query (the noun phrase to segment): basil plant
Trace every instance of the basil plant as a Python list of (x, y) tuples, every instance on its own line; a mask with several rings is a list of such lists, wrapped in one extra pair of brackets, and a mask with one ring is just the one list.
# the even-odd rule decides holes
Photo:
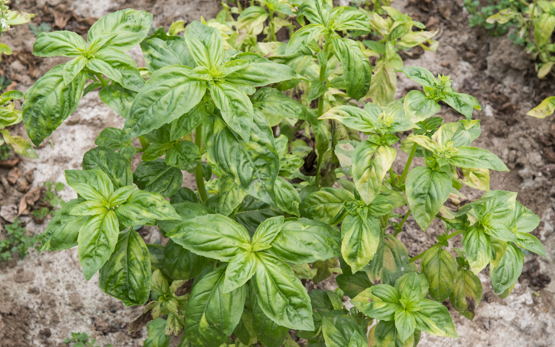
[[(531, 233), (539, 223), (538, 217), (519, 203), (514, 192), (489, 190), (489, 170), (508, 171), (504, 163), (494, 154), (471, 144), (480, 134), (480, 121), (472, 119), (472, 111), (480, 107), (474, 97), (454, 91), (447, 76), (435, 76), (423, 68), (409, 67), (399, 70), (424, 87), (399, 100), (387, 100), (370, 93), (373, 69), (358, 38), (376, 36), (375, 14), (350, 7), (332, 7), (331, 1), (315, 0), (298, 2), (263, 1), (265, 8), (286, 14), (300, 25), (287, 43), (271, 41), (255, 42), (250, 52), (241, 52), (235, 38), (244, 28), (226, 7), (215, 20), (172, 25), (170, 32), (151, 30), (152, 16), (145, 11), (122, 10), (103, 17), (91, 27), (86, 39), (67, 31), (39, 34), (33, 49), (37, 56), (65, 56), (72, 59), (46, 72), (25, 94), (23, 117), (29, 137), (37, 146), (74, 112), (83, 94), (99, 89), (100, 99), (126, 120), (122, 129), (106, 128), (98, 136), (95, 147), (84, 155), (82, 170), (66, 170), (66, 181), (79, 195), (58, 211), (43, 234), (41, 251), (54, 251), (77, 247), (84, 276), (89, 281), (98, 271), (100, 289), (128, 305), (143, 305), (151, 317), (145, 346), (169, 346), (171, 334), (180, 336), (182, 346), (209, 347), (232, 346), (417, 346), (422, 332), (443, 337), (458, 337), (450, 313), (442, 302), (449, 299), (454, 310), (472, 320), (482, 295), (482, 284), (476, 275), (487, 267), (496, 293), (505, 298), (512, 290), (523, 268), (524, 252), (545, 253), (541, 244)], [(446, 231), (432, 248), (412, 257), (399, 237), (410, 215), (423, 231), (444, 225)], [(459, 121), (445, 124), (435, 115), (444, 103), (463, 115)], [(140, 233), (142, 226), (156, 226), (162, 235), (159, 244), (146, 244)], [(140, 44), (147, 66), (139, 68), (126, 52)], [(463, 185), (486, 192), (482, 198), (469, 202), (460, 191)], [(410, 155), (402, 173), (392, 169), (399, 150)], [(196, 188), (182, 187), (183, 170), (195, 175)], [(315, 289), (316, 283), (331, 280), (336, 290)], [(462, 235), (463, 249), (452, 248), (449, 239)], [(423, 164), (411, 169), (413, 158), (423, 157)], [(131, 158), (141, 159), (133, 171)]]
[[(29, 141), (19, 136), (12, 136), (7, 127), (21, 123), (22, 119), (22, 112), (15, 108), (14, 100), (23, 99), (23, 93), (16, 90), (12, 90), (1, 93), (0, 98), (0, 133), (2, 136), (0, 139), (0, 146), (5, 145), (11, 146), (15, 152), (24, 156), (34, 159), (39, 158)], [(9, 10), (7, 0), (0, 0), (0, 39), (3, 32), (10, 30), (12, 26), (28, 23), (35, 15), (22, 12)], [(2, 54), (9, 55), (13, 54), (12, 50), (5, 44), (0, 43), (0, 62)]]

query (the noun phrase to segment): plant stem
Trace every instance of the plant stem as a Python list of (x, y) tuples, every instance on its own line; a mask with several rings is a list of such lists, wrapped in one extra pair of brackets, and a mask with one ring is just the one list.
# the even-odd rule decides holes
[(394, 179), (394, 173), (392, 167), (390, 167), (389, 172), (390, 177), (390, 181), (392, 185), (395, 185), (396, 181), (396, 179)]
[(102, 85), (102, 87), (106, 87), (108, 84), (108, 82), (103, 78), (101, 74), (97, 73), (98, 74), (95, 74), (97, 78), (98, 78)]
[(410, 215), (411, 214), (411, 210), (409, 209), (401, 222), (399, 226), (399, 230), (395, 232), (394, 237), (398, 237), (397, 236), (402, 230), (402, 228), (406, 221)]
[[(318, 98), (318, 119), (323, 113), (323, 106), (324, 104), (323, 95)], [(325, 83), (325, 79), (327, 64), (326, 65), (322, 65), (320, 68), (320, 72), (319, 79), (321, 82)], [(325, 47), (327, 48), (327, 43)]]
[(272, 42), (276, 42), (277, 40), (275, 30), (274, 16), (274, 12), (273, 10), (269, 10), (269, 35), (268, 35), (270, 39)]
[[(200, 196), (201, 202), (205, 202), (208, 198), (206, 190), (204, 183), (202, 168), (202, 164), (200, 162), (195, 169), (195, 177), (197, 186), (197, 190)], [(202, 145), (202, 131), (201, 126), (198, 126), (195, 131), (195, 145), (200, 149)]]
[[(423, 257), (426, 252), (426, 251), (423, 252), (413, 257), (409, 260), (409, 263), (412, 263), (418, 260)], [(446, 237), (445, 240), (448, 240), (458, 235), (463, 233), (463, 230), (459, 230), (455, 232)], [(433, 247), (436, 245), (432, 246)], [(437, 243), (436, 244), (437, 246)], [(430, 248), (431, 250), (431, 247)]]
[(415, 143), (412, 148), (408, 159), (404, 169), (402, 173), (402, 175), (400, 179), (400, 183), (404, 183), (409, 170), (410, 166), (412, 162), (418, 146), (419, 145)]

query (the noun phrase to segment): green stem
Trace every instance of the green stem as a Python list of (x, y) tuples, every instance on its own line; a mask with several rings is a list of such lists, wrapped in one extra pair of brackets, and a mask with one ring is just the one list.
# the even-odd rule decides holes
[[(200, 196), (202, 202), (204, 203), (208, 198), (204, 182), (203, 174), (202, 169), (202, 165), (200, 162), (195, 169), (195, 177), (197, 186), (197, 190)], [(195, 145), (200, 149), (202, 145), (202, 131), (201, 126), (198, 126), (195, 131)]]
[[(426, 252), (426, 251), (423, 252), (413, 257), (409, 260), (409, 263), (412, 263), (418, 260), (423, 257)], [(463, 230), (459, 230), (451, 234), (444, 239), (447, 240), (448, 240), (454, 237), (463, 233)], [(433, 247), (436, 245), (432, 246)]]
[(103, 88), (107, 86), (108, 84), (108, 82), (101, 76), (103, 75), (96, 73), (98, 74), (95, 74), (97, 78), (98, 78), (101, 83)]
[[(325, 64), (320, 67), (320, 71), (319, 80), (324, 83), (325, 83), (325, 78), (327, 66), (326, 65), (328, 64)], [(318, 98), (318, 119), (323, 113), (323, 106), (324, 104), (323, 95)], [(325, 47), (325, 51), (326, 51), (327, 45), (326, 43)]]
[(272, 10), (270, 10), (269, 19), (269, 37), (272, 42), (276, 42), (277, 40), (277, 39), (275, 31), (274, 14), (274, 11)]
[(399, 225), (398, 229), (399, 230), (395, 232), (394, 237), (398, 237), (396, 236), (402, 231), (402, 227), (403, 227), (406, 221), (410, 215), (411, 214), (411, 210), (409, 209), (403, 219)]
[(390, 177), (390, 181), (392, 185), (395, 185), (396, 181), (395, 179), (394, 181), (394, 173), (392, 167), (390, 167), (389, 172)]
[(400, 179), (400, 183), (404, 183), (409, 170), (411, 164), (415, 155), (418, 146), (419, 145), (415, 143), (412, 148), (408, 159), (404, 169), (402, 173), (402, 175)]

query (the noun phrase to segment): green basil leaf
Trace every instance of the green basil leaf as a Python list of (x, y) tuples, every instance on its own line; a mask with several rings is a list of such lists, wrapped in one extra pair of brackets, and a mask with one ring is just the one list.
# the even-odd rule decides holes
[(416, 330), (414, 334), (402, 342), (400, 336), (396, 329), (395, 322), (393, 321), (388, 322), (380, 321), (376, 326), (374, 333), (374, 344), (371, 346), (396, 347), (414, 347), (418, 344), (416, 336), (419, 338), (420, 332), (419, 330)]
[(311, 116), (309, 111), (305, 106), (289, 97), (278, 90), (274, 88), (261, 88), (251, 98), (253, 106), (256, 109), (270, 121), (270, 119), (277, 119), (281, 121), (281, 117), (284, 117), (292, 119), (296, 119), (309, 120)]
[(235, 255), (228, 265), (226, 271), (223, 289), (224, 293), (228, 293), (245, 285), (251, 278), (255, 274), (257, 265), (257, 259), (254, 252), (247, 252), (243, 251)]
[(148, 337), (144, 342), (144, 347), (170, 347), (170, 340), (171, 336), (165, 334), (166, 327), (167, 321), (161, 318), (156, 319), (147, 323)]
[(243, 68), (233, 72), (224, 77), (226, 82), (238, 87), (260, 87), (275, 83), (293, 79), (298, 77), (296, 72), (286, 65), (267, 62), (269, 63), (252, 63), (248, 64)]
[(228, 293), (224, 293), (224, 286), (226, 266), (221, 267), (205, 275), (194, 285), (189, 302), (186, 309), (187, 314), (185, 320), (185, 330), (188, 338), (195, 346), (204, 347), (211, 347), (218, 346), (225, 342), (232, 333), (239, 322), (243, 311), (246, 298), (246, 287), (244, 286)]
[(388, 321), (394, 320), (396, 310), (402, 306), (399, 304), (400, 295), (397, 289), (391, 286), (383, 284), (378, 284), (365, 290), (350, 301), (359, 311), (372, 318)]
[(267, 219), (259, 225), (251, 241), (253, 252), (264, 250), (272, 247), (272, 244), (274, 240), (282, 230), (284, 223), (284, 216), (278, 216)]
[(372, 97), (374, 103), (381, 105), (385, 105), (393, 101), (394, 95), (397, 88), (397, 80), (395, 68), (391, 62), (380, 59), (373, 70), (374, 75), (371, 81), (370, 89), (368, 95)]
[(334, 24), (334, 28), (338, 31), (349, 30), (353, 30), (364, 31), (369, 32), (371, 29), (368, 20), (368, 16), (363, 12), (357, 9), (350, 7), (345, 7), (333, 18)]
[(520, 276), (521, 275), (524, 263), (524, 254), (517, 246), (512, 243), (509, 243), (505, 252), (499, 264), (491, 269), (490, 270), (490, 274), (493, 286), (496, 294), (500, 294), (514, 285)]
[(346, 262), (351, 266), (353, 274), (365, 267), (372, 259), (376, 253), (378, 248), (381, 231), (378, 220), (374, 217), (368, 216), (367, 213), (359, 214), (354, 215), (351, 214), (347, 215), (342, 224), (342, 240), (341, 253)]
[(332, 41), (337, 56), (341, 63), (343, 70), (343, 78), (346, 83), (346, 92), (348, 96), (356, 100), (363, 98), (368, 93), (371, 83), (372, 73), (372, 69), (369, 61), (363, 53), (357, 42), (346, 38), (337, 38)]
[(303, 218), (299, 219), (287, 220), (283, 225), (280, 232), (271, 244), (273, 246), (267, 252), (286, 262), (293, 264), (303, 264), (326, 260), (340, 255), (340, 234), (327, 225), (323, 223)]
[(152, 161), (157, 159), (166, 153), (169, 149), (173, 148), (174, 144), (172, 143), (150, 143), (147, 148), (143, 153), (141, 157), (142, 162), (143, 161)]
[(127, 117), (125, 125), (123, 129), (123, 139), (128, 139), (145, 134), (166, 124), (171, 122), (185, 114), (200, 102), (206, 91), (206, 82), (193, 79), (187, 76), (192, 72), (190, 67), (177, 65), (163, 68), (153, 73), (151, 77), (137, 95), (129, 110), (129, 117)]
[(101, 18), (91, 26), (87, 36), (88, 41), (92, 43), (96, 39), (103, 38), (115, 34), (115, 36), (110, 42), (108, 47), (122, 51), (127, 51), (138, 45), (147, 35), (152, 25), (153, 15), (145, 11), (141, 11), (130, 9), (125, 9), (108, 14)]
[(466, 256), (470, 264), (472, 272), (476, 275), (478, 273), (486, 267), (492, 258), (492, 245), (489, 236), (484, 231), (484, 230), (478, 227), (479, 228), (474, 228), (468, 231), (463, 234), (463, 248)]
[(433, 116), (441, 110), (441, 106), (435, 101), (431, 99), (426, 96), (421, 92), (416, 90), (411, 90), (406, 96), (404, 100), (404, 109), (408, 118), (415, 122), (419, 122), (429, 118)]
[(209, 26), (194, 20), (187, 28), (185, 35), (186, 42), (192, 56), (197, 66), (201, 66), (209, 68), (220, 65), (223, 63), (224, 50), (223, 39), (218, 29)]
[(38, 35), (33, 47), (33, 53), (35, 56), (46, 57), (62, 56), (71, 57), (78, 57), (83, 56), (87, 49), (87, 45), (84, 39), (77, 33), (69, 31), (57, 31), (53, 32), (43, 32)]
[(312, 311), (309, 297), (301, 282), (295, 277), (293, 272), (289, 266), (273, 256), (267, 255), (262, 252), (256, 253), (257, 261), (256, 272), (253, 283), (257, 297), (257, 302), (267, 316), (278, 324), (292, 329), (307, 330), (312, 331), (314, 327), (312, 316)]
[(146, 191), (135, 190), (128, 199), (128, 200), (117, 208), (116, 212), (121, 224), (126, 226), (143, 225), (151, 222), (154, 220), (179, 220), (180, 217), (168, 201), (158, 194), (151, 193)]
[(444, 124), (439, 129), (432, 137), (436, 142), (442, 146), (447, 144), (448, 142), (452, 141), (454, 147), (470, 146), (471, 143), (480, 136), (481, 132), (480, 125), (480, 120), (474, 120), (470, 121), (464, 120), (459, 120), (461, 121)]
[(251, 311), (247, 309), (245, 309), (242, 314), (241, 319), (238, 324), (233, 333), (241, 343), (248, 346), (257, 343), (257, 336), (254, 330), (254, 322), (253, 315)]
[(87, 200), (96, 200), (106, 202), (108, 201), (113, 191), (113, 185), (108, 175), (99, 169), (93, 170), (65, 170), (65, 175), (67, 183), (71, 187), (81, 196)]
[(393, 285), (397, 280), (399, 278), (408, 272), (416, 271), (416, 268), (411, 266), (408, 262), (410, 258), (406, 246), (399, 240), (391, 235), (385, 234), (374, 257), (365, 269), (370, 279), (375, 283), (378, 281), (385, 284)]
[(426, 231), (432, 221), (448, 198), (451, 191), (452, 183), (450, 177), (445, 173), (435, 171), (427, 167), (422, 166), (412, 169), (407, 176), (406, 185), (407, 199), (414, 218), (422, 230)]
[(250, 196), (246, 196), (243, 202), (238, 208), (234, 216), (235, 220), (246, 228), (250, 235), (254, 235), (259, 225), (267, 219), (270, 218), (282, 215), (281, 211), (261, 201), (257, 200)]
[(165, 163), (170, 166), (180, 168), (178, 169), (191, 171), (197, 165), (201, 163), (201, 157), (200, 150), (195, 144), (190, 141), (180, 141), (178, 144), (173, 146), (167, 153), (165, 159)]
[(313, 23), (303, 27), (296, 31), (290, 39), (285, 52), (286, 55), (291, 55), (303, 49), (311, 42), (316, 39), (323, 34), (326, 28), (325, 26), (317, 23)]
[(96, 140), (95, 143), (98, 147), (102, 147), (114, 150), (118, 150), (122, 149), (131, 145), (131, 141), (121, 142), (120, 139), (121, 133), (121, 129), (114, 128), (112, 127), (108, 127), (101, 131)]
[(110, 179), (116, 189), (121, 187), (128, 186), (133, 184), (133, 174), (128, 160), (120, 154), (113, 151), (113, 150), (100, 147), (97, 147), (85, 153), (82, 164), (83, 170), (91, 170), (98, 169), (103, 171)]
[(204, 257), (196, 255), (183, 247), (177, 244), (173, 240), (169, 240), (164, 249), (163, 257), (164, 259), (164, 267), (172, 278), (176, 280), (188, 280), (198, 276), (207, 264), (208, 259)]
[(123, 301), (126, 306), (143, 305), (149, 299), (150, 291), (151, 265), (149, 251), (141, 236), (131, 228), (129, 231), (120, 233), (119, 238), (114, 251), (109, 259), (100, 270), (99, 285), (102, 291), (110, 295)]
[(344, 273), (336, 277), (336, 281), (338, 286), (351, 299), (355, 297), (363, 291), (368, 288), (372, 286), (372, 283), (364, 271), (360, 271), (354, 274), (346, 274)]
[(330, 5), (322, 0), (316, 0), (314, 1), (308, 1), (302, 2), (298, 12), (297, 11), (297, 16), (303, 16), (307, 18), (311, 23), (315, 23), (324, 25), (328, 24), (328, 22), (330, 15)]
[(202, 123), (204, 119), (212, 114), (214, 109), (213, 103), (207, 103), (201, 102), (186, 113), (173, 122), (172, 121), (170, 141), (175, 141), (190, 133)]
[(82, 266), (83, 273), (86, 279), (90, 280), (95, 273), (106, 263), (114, 251), (118, 240), (119, 228), (118, 224), (118, 219), (114, 211), (109, 211), (102, 215), (91, 216), (84, 224), (79, 232), (78, 241), (78, 245), (79, 260)]
[(75, 217), (69, 213), (78, 205), (84, 202), (85, 200), (81, 198), (78, 199), (74, 199), (66, 203), (57, 211), (52, 219), (49, 223), (45, 231), (42, 235), (41, 242), (40, 251), (54, 251), (72, 248), (72, 247), (77, 246), (77, 240), (79, 232), (83, 224), (89, 218), (85, 216)]
[[(333, 317), (324, 317), (322, 324), (322, 333), (327, 347), (366, 347), (368, 346), (367, 342), (362, 339), (361, 334), (366, 336), (365, 331), (355, 324), (354, 320), (344, 316), (338, 316), (334, 321)], [(365, 344), (358, 343), (362, 340)]]
[(449, 297), (450, 302), (457, 311), (465, 317), (471, 320), (474, 318), (476, 308), (479, 304), (482, 298), (483, 289), (479, 278), (470, 271), (460, 268), (456, 276), (453, 290)]
[(438, 246), (431, 248), (425, 253), (421, 263), (421, 271), (426, 274), (430, 287), (430, 293), (433, 299), (439, 302), (444, 302), (454, 289), (455, 281), (455, 277), (457, 273), (457, 265), (453, 256), (447, 251)]
[(242, 202), (247, 194), (243, 191), (231, 177), (227, 175), (219, 179), (219, 194), (210, 197), (205, 203), (205, 205), (223, 215), (228, 216), (232, 214)]
[(264, 312), (260, 304), (259, 303), (260, 299), (256, 293), (255, 285), (251, 281), (249, 296), (251, 303), (253, 318), (253, 328), (259, 342), (268, 347), (281, 347), (282, 344), (289, 332), (289, 328), (281, 326), (268, 317)]
[(169, 166), (165, 163), (164, 159), (158, 159), (150, 162), (141, 162), (133, 175), (135, 184), (141, 189), (149, 192), (158, 193), (165, 197), (173, 196), (180, 188), (183, 180), (183, 173), (177, 168)]
[(80, 56), (72, 60), (71, 60), (64, 65), (64, 70), (63, 75), (64, 83), (67, 84), (71, 83), (79, 74), (83, 70), (87, 64), (87, 58), (83, 56)]
[(246, 229), (236, 222), (227, 217), (220, 215), (206, 215), (193, 218), (186, 221), (171, 231), (167, 235), (175, 242), (194, 253), (210, 258), (217, 259), (228, 263), (236, 254), (242, 250), (250, 250), (250, 237)]
[[(206, 144), (210, 159), (214, 161), (223, 172), (235, 179), (246, 193), (269, 204), (274, 204), (274, 188), (279, 166), (279, 157), (274, 147), (273, 134), (267, 122), (262, 116), (256, 115), (250, 135), (250, 141), (247, 143), (239, 139), (219, 120), (215, 120), (210, 129)], [(228, 155), (233, 152), (233, 156)]]
[(416, 66), (409, 66), (399, 69), (399, 71), (403, 72), (407, 77), (421, 85), (427, 87), (434, 88), (437, 81), (431, 72), (424, 68)]
[(530, 234), (522, 233), (517, 233), (517, 239), (516, 243), (517, 245), (530, 251), (545, 257), (546, 256), (545, 249), (542, 243), (534, 236)]
[(219, 84), (210, 84), (210, 94), (216, 106), (221, 112), (224, 120), (229, 127), (229, 128), (238, 133), (241, 138), (248, 142), (253, 121), (253, 107), (251, 102), (246, 93), (228, 82), (220, 82)]
[[(114, 82), (107, 86), (102, 88), (99, 94), (101, 101), (107, 104), (111, 109), (124, 118), (127, 118), (129, 110), (137, 94), (136, 92), (126, 89), (120, 85)], [(121, 130), (119, 128), (120, 136), (121, 138)]]
[(550, 41), (551, 34), (555, 29), (555, 16), (548, 12), (540, 15), (534, 24), (534, 36), (535, 40), (539, 46), (543, 46)]
[(178, 203), (174, 203), (171, 205), (179, 215), (180, 219), (172, 220), (159, 220), (157, 224), (164, 235), (166, 237), (167, 234), (179, 225), (185, 221), (195, 217), (210, 214), (214, 214), (214, 211), (207, 207), (198, 203), (198, 202), (183, 201)]
[(155, 34), (143, 40), (140, 44), (147, 67), (151, 72), (153, 72), (167, 66), (176, 65), (184, 65), (192, 67), (195, 67), (195, 63), (190, 53), (185, 40), (182, 36), (167, 36), (162, 27), (160, 27), (155, 33)]
[(473, 110), (481, 110), (481, 107), (476, 98), (473, 97), (467, 94), (459, 93), (451, 92), (453, 93), (447, 93), (443, 96), (442, 100), (454, 109), (466, 116), (467, 120), (471, 121)]
[(322, 222), (331, 225), (336, 225), (342, 222), (347, 213), (347, 212), (343, 204), (348, 201), (354, 201), (354, 195), (345, 190), (337, 188), (327, 188), (327, 187), (310, 194), (303, 200), (300, 206), (300, 211), (302, 216)]
[(458, 337), (452, 320), (447, 308), (440, 303), (431, 300), (423, 299), (419, 304), (421, 311), (415, 312), (416, 328), (427, 333), (432, 335), (457, 338)]
[(352, 175), (356, 188), (365, 204), (370, 204), (375, 198), (379, 192), (383, 179), (387, 173), (396, 157), (396, 150), (388, 146), (378, 146), (368, 140), (360, 143), (355, 149), (352, 156)]
[(505, 164), (494, 154), (487, 150), (473, 147), (457, 147), (458, 152), (449, 159), (450, 164), (455, 166), (484, 169), (490, 169), (498, 171), (509, 171)]
[(299, 208), (301, 202), (299, 194), (292, 184), (288, 182), (282, 177), (278, 176), (275, 182), (274, 192), (275, 196), (275, 203), (278, 208), (287, 213), (293, 215), (298, 216), (300, 215)]
[(63, 78), (64, 64), (55, 67), (38, 80), (32, 87), (28, 89), (25, 95), (25, 100), (22, 106), (23, 118), (27, 132), (32, 142), (37, 146), (56, 129), (58, 128), (67, 117), (75, 111), (81, 98), (87, 76), (84, 72), (79, 73), (72, 82), (66, 85)]
[(342, 106), (337, 106), (331, 109), (318, 119), (332, 119), (336, 120), (340, 122), (344, 125), (352, 129), (363, 132), (368, 133), (373, 133), (378, 125), (375, 121), (366, 110), (354, 106), (344, 105), (340, 105)]
[(87, 67), (93, 71), (103, 74), (112, 79), (125, 88), (132, 91), (137, 92), (145, 85), (144, 80), (140, 75), (135, 62), (130, 56), (115, 49), (109, 48), (103, 48), (95, 54), (93, 59), (88, 60)]
[(415, 315), (411, 312), (409, 312), (400, 306), (395, 313), (395, 324), (398, 335), (401, 341), (405, 341), (411, 337), (414, 333), (416, 328), (416, 322)]

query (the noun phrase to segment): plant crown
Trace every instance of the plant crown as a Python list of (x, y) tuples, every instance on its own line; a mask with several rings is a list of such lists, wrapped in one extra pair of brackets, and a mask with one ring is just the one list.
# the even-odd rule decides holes
[[(523, 268), (525, 249), (545, 256), (542, 244), (530, 233), (539, 225), (539, 218), (516, 200), (516, 193), (489, 190), (489, 170), (509, 171), (495, 154), (471, 145), (480, 134), (480, 120), (472, 120), (472, 109), (481, 109), (475, 97), (454, 91), (448, 76), (436, 76), (421, 67), (404, 67), (397, 51), (419, 45), (432, 49), (438, 45), (420, 23), (386, 5), (378, 13), (361, 8), (331, 7), (331, 1), (267, 0), (246, 9), (225, 7), (215, 20), (174, 23), (168, 33), (162, 28), (150, 33), (152, 14), (127, 8), (103, 17), (91, 27), (86, 40), (74, 33), (65, 31), (39, 33), (33, 54), (44, 57), (65, 56), (73, 59), (46, 72), (25, 94), (23, 117), (29, 138), (38, 146), (75, 111), (83, 95), (100, 88), (100, 99), (126, 120), (122, 129), (106, 128), (97, 136), (96, 147), (84, 154), (82, 170), (66, 170), (66, 181), (79, 195), (59, 208), (43, 235), (41, 251), (54, 251), (77, 247), (84, 276), (88, 281), (98, 271), (101, 290), (128, 305), (145, 305), (153, 316), (145, 346), (169, 346), (170, 336), (183, 333), (180, 346), (299, 346), (288, 333), (291, 328), (311, 346), (383, 346), (417, 346), (421, 333), (457, 338), (450, 314), (442, 302), (448, 298), (456, 310), (471, 320), (481, 299), (482, 285), (476, 275), (489, 265), (494, 291), (503, 298), (510, 294)], [(432, 248), (411, 259), (405, 246), (397, 237), (410, 214), (424, 232), (436, 218), (444, 222), (447, 231)], [(424, 91), (411, 91), (406, 97), (394, 100), (397, 71), (421, 85)], [(158, 226), (167, 244), (146, 244), (137, 230), (144, 226)], [(441, 101), (464, 116), (460, 121), (444, 124), (437, 114)], [(300, 25), (286, 44), (275, 40), (278, 27), (291, 27), (293, 17)], [(147, 66), (140, 69), (126, 52), (140, 44)], [(469, 203), (459, 190), (464, 186), (486, 191), (483, 197)], [(337, 291), (324, 291), (310, 286), (336, 274)], [(398, 149), (409, 154), (402, 173), (392, 169)], [(195, 174), (197, 191), (182, 186), (184, 170)], [(449, 248), (449, 238), (462, 236), (463, 249)], [(141, 162), (133, 173), (129, 160), (140, 152)], [(414, 157), (423, 157), (423, 164), (410, 169)], [(354, 307), (346, 310), (342, 300), (346, 294)], [(259, 33), (265, 33), (262, 43), (255, 39)], [(373, 69), (369, 56), (378, 58)]]

